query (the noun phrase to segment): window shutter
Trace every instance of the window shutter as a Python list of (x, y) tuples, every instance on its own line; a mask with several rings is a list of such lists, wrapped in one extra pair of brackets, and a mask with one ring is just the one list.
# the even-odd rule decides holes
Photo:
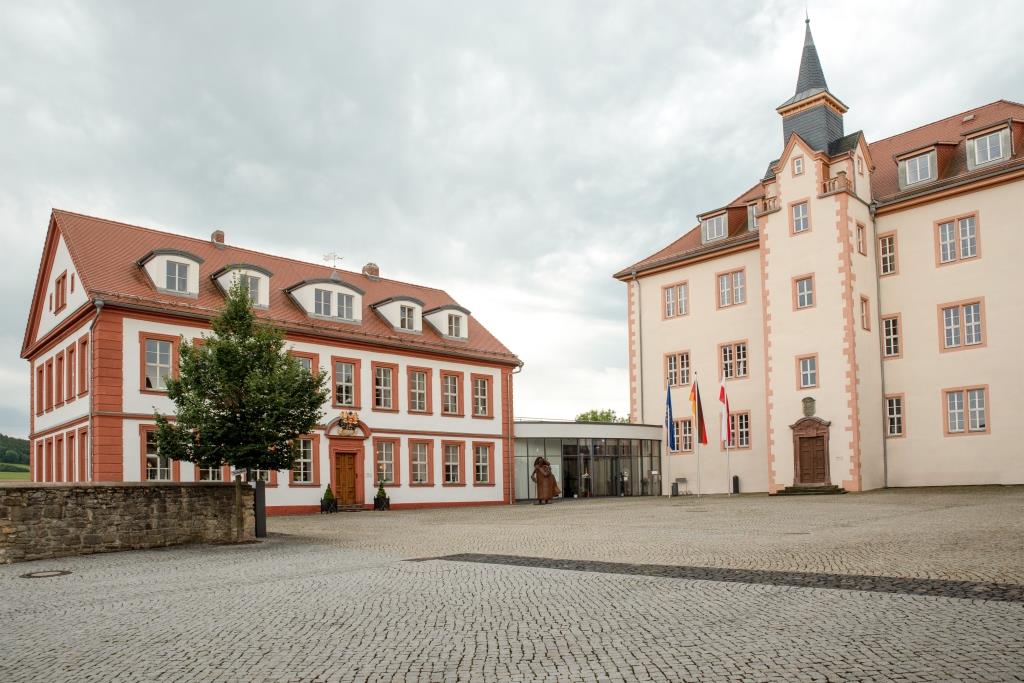
[(1012, 153), (1011, 147), (1012, 143), (1010, 133), (1010, 128), (1009, 126), (1000, 131), (1000, 139), (1002, 155), (1003, 158), (1008, 158)]

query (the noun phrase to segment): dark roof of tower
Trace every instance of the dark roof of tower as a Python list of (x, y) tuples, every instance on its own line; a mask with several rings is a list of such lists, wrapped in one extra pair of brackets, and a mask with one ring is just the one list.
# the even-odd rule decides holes
[(779, 107), (783, 107), (828, 90), (827, 84), (809, 26), (809, 18), (805, 23), (805, 38), (796, 87), (794, 95)]

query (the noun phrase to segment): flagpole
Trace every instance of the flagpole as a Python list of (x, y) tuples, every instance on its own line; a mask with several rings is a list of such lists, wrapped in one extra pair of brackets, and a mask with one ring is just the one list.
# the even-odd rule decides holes
[(729, 496), (733, 495), (732, 494), (731, 477), (731, 468), (730, 453), (731, 455), (729, 440), (727, 440), (726, 443), (727, 467), (727, 491)]
[[(701, 466), (699, 444), (700, 446), (700, 425), (702, 421), (701, 409), (698, 392), (697, 397), (697, 408), (694, 410), (693, 425), (691, 430), (693, 435), (697, 469), (697, 497), (699, 501), (702, 497), (701, 480)], [(694, 384), (699, 387), (697, 373), (694, 369)]]

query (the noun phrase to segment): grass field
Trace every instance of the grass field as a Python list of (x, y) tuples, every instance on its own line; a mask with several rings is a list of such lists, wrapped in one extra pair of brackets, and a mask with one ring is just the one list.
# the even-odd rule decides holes
[(26, 481), (30, 480), (30, 472), (26, 470), (23, 472), (0, 472), (0, 481), (9, 480), (13, 480)]

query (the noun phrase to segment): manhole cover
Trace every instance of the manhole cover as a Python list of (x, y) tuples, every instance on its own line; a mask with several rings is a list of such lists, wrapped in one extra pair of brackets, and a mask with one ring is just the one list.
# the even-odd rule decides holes
[(43, 571), (37, 571), (21, 575), (21, 578), (47, 578), (68, 575), (72, 573), (72, 572), (65, 570), (45, 570)]

